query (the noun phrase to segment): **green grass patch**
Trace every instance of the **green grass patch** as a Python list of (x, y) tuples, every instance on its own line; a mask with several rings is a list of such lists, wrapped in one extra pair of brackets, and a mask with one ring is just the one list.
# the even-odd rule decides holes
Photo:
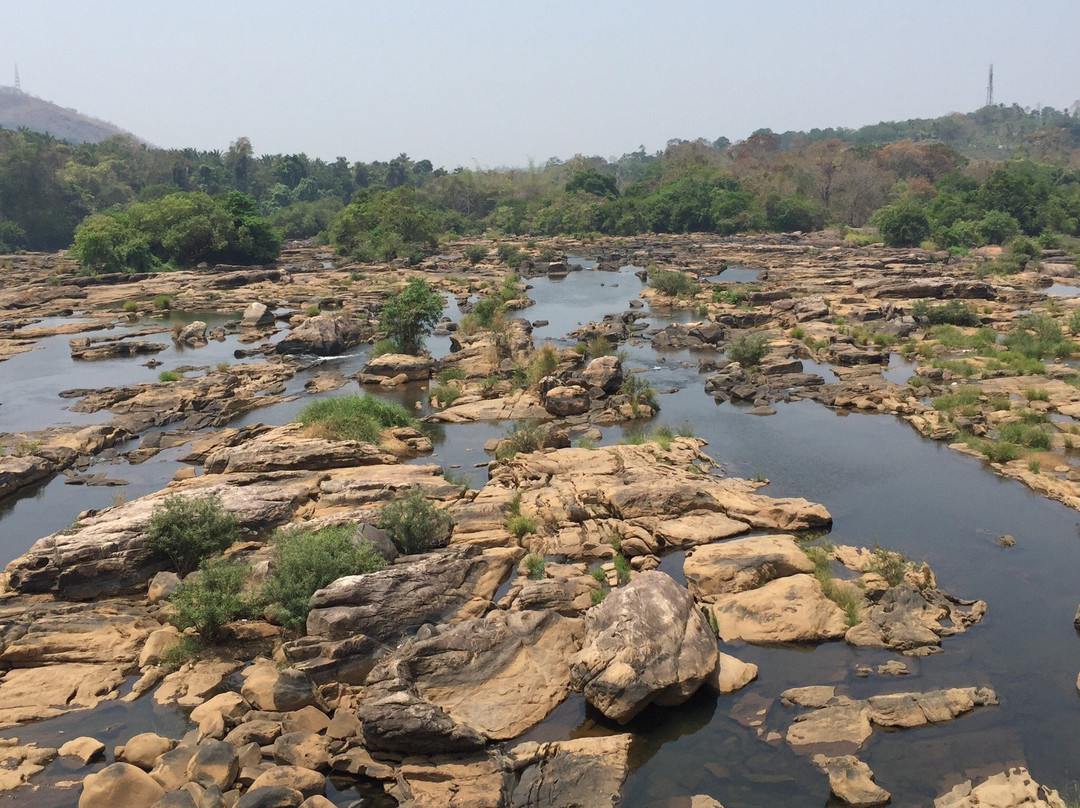
[(377, 526), (386, 531), (397, 547), (405, 554), (422, 553), (447, 545), (454, 522), (450, 514), (428, 501), (418, 489), (411, 488), (402, 496), (386, 504), (380, 509)]
[(314, 401), (303, 408), (295, 420), (307, 427), (320, 436), (336, 440), (352, 440), (372, 443), (377, 442), (380, 430), (394, 426), (410, 426), (416, 424), (413, 415), (402, 405), (383, 401), (367, 393), (360, 395), (345, 395)]

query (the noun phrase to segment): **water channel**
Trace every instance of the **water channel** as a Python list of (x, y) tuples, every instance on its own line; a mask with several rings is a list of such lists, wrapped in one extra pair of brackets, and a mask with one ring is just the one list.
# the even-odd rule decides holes
[[(835, 519), (829, 539), (837, 544), (881, 545), (931, 563), (940, 587), (959, 597), (984, 599), (990, 605), (984, 621), (965, 633), (943, 641), (944, 653), (906, 662), (912, 672), (905, 677), (856, 676), (856, 668), (902, 658), (884, 651), (830, 643), (814, 648), (737, 645), (721, 649), (760, 667), (760, 677), (739, 693), (719, 698), (703, 693), (679, 709), (650, 708), (628, 727), (637, 734), (623, 806), (679, 805), (677, 798), (696, 793), (712, 795), (728, 808), (774, 805), (820, 807), (830, 799), (826, 777), (781, 741), (766, 742), (740, 718), (765, 709), (765, 726), (783, 729), (791, 719), (777, 697), (787, 687), (830, 683), (855, 698), (880, 693), (991, 685), (1001, 705), (982, 708), (945, 724), (890, 732), (876, 731), (858, 753), (899, 806), (927, 805), (959, 780), (993, 774), (1008, 765), (1027, 765), (1037, 781), (1062, 789), (1080, 778), (1080, 699), (1077, 694), (1080, 643), (1071, 621), (1080, 596), (1080, 513), (1033, 494), (1018, 483), (997, 477), (980, 461), (923, 438), (901, 421), (882, 415), (838, 414), (808, 400), (776, 404), (776, 415), (760, 418), (731, 403), (717, 405), (705, 394), (696, 363), (701, 355), (687, 350), (658, 353), (641, 337), (627, 344), (627, 365), (643, 373), (660, 393), (661, 420), (672, 425), (689, 423), (727, 475), (769, 478), (764, 494), (802, 497), (825, 504)], [(5, 563), (37, 539), (69, 524), (82, 508), (107, 506), (118, 490), (130, 499), (161, 488), (178, 468), (182, 446), (135, 467), (114, 459), (108, 473), (130, 483), (117, 489), (71, 487), (57, 479), (0, 506), (0, 555)], [(565, 335), (579, 324), (624, 311), (642, 288), (634, 266), (611, 272), (596, 271), (590, 261), (573, 259), (587, 268), (561, 279), (530, 279), (533, 306), (519, 314), (550, 323), (533, 331), (535, 340), (571, 344)], [(39, 349), (0, 364), (0, 430), (31, 429), (43, 417), (81, 423), (51, 397), (62, 388), (90, 385), (71, 380), (85, 370), (67, 359), (67, 336), (42, 341)], [(119, 740), (153, 726), (178, 727), (176, 717), (149, 708), (142, 700), (0, 733), (0, 737), (47, 738), (70, 725), (83, 735), (111, 729)], [(485, 479), (483, 441), (506, 431), (504, 423), (443, 427), (437, 434), (436, 457), (418, 460), (462, 467), (478, 486)], [(574, 694), (526, 738), (553, 740), (620, 731)], [(93, 386), (128, 384), (153, 377), (138, 361), (120, 360), (93, 364)], [(286, 423), (305, 402), (302, 372), (288, 386), (298, 399), (251, 412), (238, 422)], [(212, 342), (205, 348), (160, 356), (167, 364), (209, 365), (232, 360), (233, 344)], [(693, 317), (691, 313), (644, 308), (644, 318), (652, 328)], [(422, 386), (386, 394), (405, 403), (428, 407)], [(322, 363), (350, 374), (363, 365), (364, 352)], [(35, 405), (11, 408), (9, 390), (27, 391)], [(681, 556), (670, 556), (661, 567), (681, 581)], [(15, 792), (14, 805), (47, 804)], [(359, 797), (356, 791), (333, 795), (342, 806)], [(602, 442), (616, 442), (623, 431), (608, 427)], [(996, 540), (1005, 533), (1015, 537), (1016, 545), (1005, 549)], [(69, 793), (52, 805), (75, 804)], [(330, 395), (356, 391), (353, 383)], [(445, 339), (431, 345), (445, 353)], [(909, 375), (902, 366), (888, 372)]]

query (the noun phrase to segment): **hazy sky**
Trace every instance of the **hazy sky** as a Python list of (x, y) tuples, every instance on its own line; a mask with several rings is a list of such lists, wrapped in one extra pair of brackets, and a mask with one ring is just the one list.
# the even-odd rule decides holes
[(637, 149), (660, 150), (669, 138), (743, 138), (762, 126), (778, 131), (863, 124), (973, 110), (984, 104), (988, 65), (994, 63), (995, 102), (1066, 107), (1080, 97), (1080, 0), (907, 0), (889, 3), (860, 0), (593, 2), (589, 0), (392, 0), (219, 0), (210, 3), (193, 0), (0, 0), (0, 84), (12, 84), (17, 61), (24, 91), (116, 124), (159, 146), (224, 149), (239, 136), (249, 136), (256, 153), (301, 152), (328, 159), (387, 160), (402, 152), (444, 166), (518, 166), (579, 153), (612, 157)]

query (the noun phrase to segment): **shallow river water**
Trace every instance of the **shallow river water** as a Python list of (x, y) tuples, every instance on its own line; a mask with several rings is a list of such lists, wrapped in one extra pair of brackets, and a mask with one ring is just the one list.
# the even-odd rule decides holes
[[(628, 727), (637, 734), (624, 806), (678, 805), (676, 798), (697, 793), (712, 795), (728, 808), (774, 805), (823, 807), (830, 797), (826, 777), (782, 742), (766, 743), (737, 718), (766, 708), (765, 726), (783, 730), (791, 718), (777, 698), (786, 687), (831, 683), (853, 696), (957, 686), (992, 686), (1001, 701), (942, 725), (887, 732), (876, 729), (859, 753), (897, 805), (928, 805), (960, 778), (989, 775), (1009, 765), (1026, 764), (1038, 781), (1061, 789), (1080, 779), (1080, 704), (1075, 683), (1080, 666), (1080, 641), (1071, 623), (1080, 595), (1080, 513), (1032, 494), (1020, 484), (997, 477), (981, 462), (923, 438), (901, 421), (886, 416), (840, 415), (809, 401), (776, 404), (776, 415), (761, 418), (730, 404), (717, 405), (704, 392), (695, 352), (654, 352), (644, 339), (627, 345), (628, 361), (660, 391), (661, 420), (674, 426), (686, 422), (709, 443), (705, 449), (730, 475), (770, 479), (762, 494), (803, 497), (823, 503), (834, 517), (831, 542), (893, 548), (933, 566), (940, 587), (958, 597), (987, 600), (987, 617), (968, 632), (943, 641), (944, 653), (908, 662), (911, 675), (856, 677), (855, 667), (905, 658), (883, 651), (830, 643), (814, 649), (739, 645), (722, 649), (759, 666), (759, 678), (737, 694), (718, 698), (702, 693), (681, 708), (650, 708)], [(0, 554), (4, 562), (24, 551), (35, 539), (68, 525), (82, 508), (107, 506), (118, 491), (130, 499), (163, 487), (178, 466), (179, 447), (135, 467), (118, 461), (108, 472), (130, 483), (115, 489), (70, 487), (58, 479), (14, 501), (0, 502)], [(537, 304), (520, 315), (551, 323), (534, 331), (534, 339), (573, 344), (564, 335), (579, 324), (625, 310), (642, 287), (633, 267), (603, 273), (589, 268), (560, 280), (532, 279), (529, 293)], [(177, 719), (137, 703), (3, 732), (0, 736), (45, 739), (58, 728), (77, 727), (80, 734), (112, 728), (119, 741), (154, 724), (173, 729)], [(506, 424), (443, 427), (437, 435), (436, 457), (418, 460), (460, 466), (479, 485), (485, 480), (483, 441), (504, 432)], [(575, 694), (525, 737), (548, 740), (619, 731)], [(48, 350), (67, 352), (66, 338), (37, 352), (42, 361), (0, 363), (4, 389), (35, 390), (34, 371), (64, 377), (63, 359)], [(140, 363), (96, 363), (96, 385), (119, 385), (148, 378)], [(241, 422), (285, 423), (310, 397), (248, 413)], [(207, 366), (232, 357), (216, 357), (212, 348), (186, 352), (182, 361)], [(691, 315), (645, 308), (646, 318), (653, 328)], [(363, 365), (363, 352), (326, 363), (348, 373)], [(422, 386), (391, 394), (409, 406), (425, 398)], [(665, 558), (662, 568), (681, 581), (681, 554)], [(604, 429), (604, 443), (619, 440), (620, 428)], [(996, 540), (1005, 533), (1015, 537), (1016, 545), (1005, 549)], [(49, 400), (50, 416), (73, 417)], [(46, 804), (28, 794), (12, 804)], [(344, 806), (358, 793), (333, 795)], [(303, 373), (289, 387), (302, 394)], [(353, 383), (331, 395), (357, 390)], [(32, 428), (9, 423), (0, 429)]]

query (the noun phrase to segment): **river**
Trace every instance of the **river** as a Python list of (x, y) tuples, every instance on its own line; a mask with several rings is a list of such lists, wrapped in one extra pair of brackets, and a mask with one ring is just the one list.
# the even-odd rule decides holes
[[(650, 708), (629, 726), (637, 735), (623, 806), (649, 806), (694, 793), (711, 794), (728, 808), (773, 805), (822, 807), (830, 796), (826, 777), (782, 742), (767, 743), (736, 718), (765, 708), (767, 726), (784, 727), (790, 718), (777, 696), (786, 687), (829, 683), (854, 696), (987, 684), (996, 690), (1001, 705), (981, 708), (947, 724), (873, 734), (859, 753), (897, 805), (927, 805), (961, 778), (991, 774), (1009, 765), (1026, 764), (1037, 781), (1062, 789), (1080, 779), (1080, 764), (1074, 752), (1080, 728), (1080, 706), (1075, 679), (1080, 668), (1080, 643), (1071, 621), (1080, 596), (1080, 514), (995, 475), (980, 461), (923, 438), (898, 419), (880, 415), (838, 414), (808, 400), (777, 404), (775, 416), (750, 416), (745, 407), (715, 403), (704, 392), (695, 352), (654, 350), (640, 337), (626, 346), (629, 367), (641, 370), (660, 394), (661, 422), (687, 424), (709, 443), (705, 450), (731, 475), (769, 478), (764, 494), (802, 497), (825, 504), (835, 519), (829, 539), (837, 544), (889, 547), (933, 566), (940, 587), (959, 597), (985, 599), (989, 612), (978, 626), (943, 642), (944, 653), (908, 661), (911, 675), (858, 677), (855, 668), (903, 658), (885, 651), (828, 643), (814, 649), (741, 645), (721, 648), (760, 667), (760, 677), (737, 694), (718, 698), (701, 693), (681, 708)], [(135, 467), (116, 460), (108, 472), (130, 482), (121, 488), (74, 488), (56, 480), (0, 506), (0, 551), (5, 561), (24, 551), (35, 539), (68, 525), (82, 508), (106, 506), (119, 491), (129, 499), (163, 487), (178, 466), (179, 447)], [(613, 272), (595, 271), (591, 262), (573, 259), (589, 268), (561, 279), (531, 278), (529, 294), (537, 303), (519, 314), (550, 323), (534, 330), (534, 339), (573, 344), (564, 336), (579, 324), (625, 310), (642, 287), (633, 266)], [(479, 485), (484, 481), (484, 441), (505, 431), (506, 425), (444, 426), (437, 435), (435, 462), (459, 466)], [(41, 373), (55, 391), (72, 386), (57, 352), (67, 353), (66, 337), (0, 365), (0, 379), (41, 396), (34, 373)], [(550, 740), (619, 730), (574, 695), (526, 736)], [(91, 732), (95, 726), (131, 723), (127, 735), (144, 730), (153, 710), (115, 705), (93, 714), (2, 732), (3, 737), (46, 737), (63, 720)], [(129, 384), (150, 374), (136, 361), (94, 363), (95, 386)], [(249, 413), (238, 422), (286, 423), (311, 396)], [(203, 366), (231, 360), (232, 345), (215, 343), (184, 353), (182, 361)], [(691, 318), (688, 312), (644, 308), (650, 327)], [(386, 396), (427, 407), (422, 387), (413, 386)], [(327, 363), (347, 373), (359, 369), (365, 358), (362, 351)], [(51, 401), (25, 409), (27, 424), (47, 407), (49, 417), (71, 416)], [(2, 430), (28, 429), (4, 403)], [(681, 554), (666, 558), (661, 567), (681, 581)], [(606, 428), (603, 443), (618, 441), (620, 428)], [(288, 387), (299, 395), (306, 375), (301, 372)], [(13, 804), (44, 805), (18, 793)], [(1003, 548), (997, 538), (1014, 535), (1016, 546)], [(334, 795), (343, 806), (356, 792)], [(431, 344), (436, 353), (447, 350), (444, 340)], [(165, 353), (166, 368), (182, 359)], [(174, 717), (153, 719), (174, 727)], [(352, 384), (332, 395), (356, 390)]]

